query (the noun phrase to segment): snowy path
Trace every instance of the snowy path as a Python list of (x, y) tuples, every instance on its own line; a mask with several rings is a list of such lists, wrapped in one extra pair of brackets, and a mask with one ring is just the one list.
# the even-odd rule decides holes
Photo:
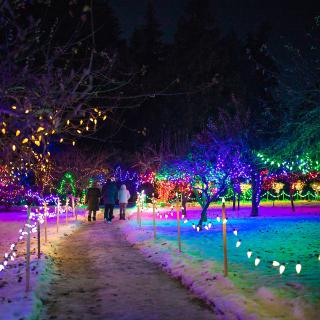
[(205, 304), (200, 301), (177, 281), (172, 279), (155, 265), (145, 260), (143, 256), (124, 239), (117, 226), (118, 221), (111, 225), (107, 225), (100, 221), (89, 224), (85, 223), (79, 229), (69, 236), (53, 250), (53, 257), (56, 268), (57, 277), (51, 281), (51, 285), (48, 289), (48, 297), (43, 301), (46, 307), (42, 314), (41, 319), (96, 319), (138, 320), (143, 319), (149, 320), (184, 319), (215, 319), (214, 313)]

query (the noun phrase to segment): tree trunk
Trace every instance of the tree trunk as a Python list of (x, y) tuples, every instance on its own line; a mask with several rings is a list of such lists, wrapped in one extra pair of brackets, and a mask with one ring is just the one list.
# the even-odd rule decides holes
[(207, 210), (211, 202), (210, 200), (208, 201), (207, 201), (205, 205), (202, 208), (201, 217), (198, 223), (198, 225), (202, 230), (202, 224), (207, 221)]
[(261, 193), (261, 179), (260, 174), (256, 172), (252, 176), (252, 207), (251, 216), (258, 216), (259, 210), (260, 199)]
[(295, 208), (293, 194), (294, 190), (290, 190), (290, 200), (291, 204), (292, 212), (295, 212)]
[(242, 194), (238, 193), (238, 212), (240, 209), (240, 195)]
[(233, 211), (237, 210), (236, 209), (236, 195), (234, 187), (233, 189)]

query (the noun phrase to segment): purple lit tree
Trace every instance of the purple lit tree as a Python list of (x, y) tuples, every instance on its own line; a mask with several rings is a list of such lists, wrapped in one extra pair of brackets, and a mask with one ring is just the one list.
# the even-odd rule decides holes
[(165, 166), (160, 170), (160, 174), (165, 175), (172, 180), (180, 180), (188, 182), (191, 186), (197, 200), (202, 208), (201, 215), (198, 224), (201, 228), (203, 223), (207, 221), (207, 211), (211, 203), (220, 199), (226, 192), (229, 184), (240, 177), (245, 178), (249, 176), (251, 170), (250, 166), (243, 162), (240, 145), (235, 143), (232, 139), (226, 139), (219, 135), (216, 126), (210, 122), (206, 129), (194, 139), (190, 152), (185, 158)]

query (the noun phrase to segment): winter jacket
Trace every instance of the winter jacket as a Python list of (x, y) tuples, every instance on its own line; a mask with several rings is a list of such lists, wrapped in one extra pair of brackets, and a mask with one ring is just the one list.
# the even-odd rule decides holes
[(118, 192), (118, 197), (119, 203), (128, 203), (129, 197), (130, 199), (130, 194), (129, 190), (127, 190), (125, 185), (122, 185), (119, 191)]
[(104, 204), (112, 204), (114, 205), (117, 198), (117, 188), (116, 183), (112, 182), (109, 182), (104, 185), (102, 189), (102, 195)]
[(87, 192), (87, 196), (88, 210), (91, 211), (95, 211), (99, 210), (99, 202), (101, 195), (100, 189), (95, 187), (91, 187), (93, 188), (88, 188)]

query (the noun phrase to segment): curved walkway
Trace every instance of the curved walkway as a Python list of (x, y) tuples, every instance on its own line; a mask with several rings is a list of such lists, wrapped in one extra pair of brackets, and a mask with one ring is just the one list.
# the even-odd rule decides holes
[(124, 239), (117, 226), (118, 221), (110, 225), (99, 221), (90, 223), (85, 223), (57, 247), (55, 251), (54, 262), (56, 266), (56, 278), (52, 280), (48, 296), (46, 300), (46, 307), (42, 314), (41, 319), (82, 319), (147, 320), (190, 320), (197, 319), (206, 320), (215, 318), (213, 311), (206, 305), (199, 300), (176, 280), (172, 279), (157, 266), (150, 263), (134, 248)]

